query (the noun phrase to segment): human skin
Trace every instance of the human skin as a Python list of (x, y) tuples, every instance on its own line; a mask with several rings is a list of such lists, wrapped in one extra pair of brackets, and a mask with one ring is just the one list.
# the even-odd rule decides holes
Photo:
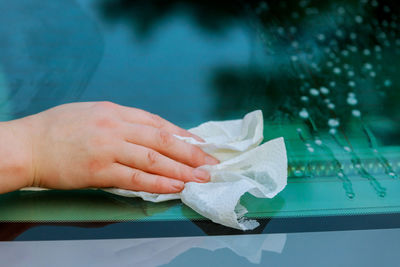
[(175, 138), (173, 134), (188, 137), (194, 137), (201, 142), (200, 138), (155, 115), (142, 110), (118, 105), (110, 102), (81, 102), (62, 105), (22, 119), (0, 123), (0, 194), (31, 186), (58, 189), (74, 189), (94, 187), (113, 187), (153, 193), (175, 193), (183, 190), (185, 182), (209, 182), (210, 176), (206, 171), (196, 168), (206, 164), (218, 164), (217, 160), (197, 147)]

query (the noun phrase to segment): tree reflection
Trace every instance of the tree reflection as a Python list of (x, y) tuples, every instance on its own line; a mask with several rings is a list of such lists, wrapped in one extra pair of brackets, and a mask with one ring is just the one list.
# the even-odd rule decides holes
[(207, 0), (205, 1), (194, 1), (172, 0), (165, 1), (159, 0), (148, 1), (142, 0), (104, 0), (101, 4), (101, 10), (104, 17), (110, 21), (117, 22), (121, 21), (128, 24), (134, 28), (139, 37), (147, 37), (165, 17), (177, 11), (182, 11), (192, 19), (203, 29), (211, 33), (220, 33), (238, 19), (243, 18), (244, 12), (240, 5), (224, 2)]
[[(400, 98), (400, 90), (394, 90), (400, 83), (396, 70), (400, 53), (400, 37), (398, 24), (399, 4), (392, 1), (279, 1), (254, 1), (248, 2), (182, 1), (178, 0), (160, 1), (121, 0), (115, 1), (104, 0), (101, 6), (103, 16), (113, 22), (123, 22), (133, 27), (139, 37), (146, 38), (167, 15), (180, 10), (194, 21), (198, 27), (210, 33), (218, 34), (231, 27), (237, 22), (245, 23), (257, 33), (257, 40), (264, 46), (265, 62), (242, 67), (222, 66), (214, 71), (212, 82), (212, 88), (218, 96), (216, 110), (222, 118), (230, 118), (232, 114), (245, 112), (259, 108), (266, 114), (272, 114), (279, 109), (287, 110), (294, 119), (304, 119), (301, 114), (311, 116), (319, 130), (332, 128), (328, 121), (333, 118), (345, 129), (349, 121), (363, 115), (383, 116), (394, 121), (400, 121), (397, 102)], [(377, 134), (399, 138), (398, 124), (392, 124), (389, 128), (382, 125), (383, 129), (376, 128)]]

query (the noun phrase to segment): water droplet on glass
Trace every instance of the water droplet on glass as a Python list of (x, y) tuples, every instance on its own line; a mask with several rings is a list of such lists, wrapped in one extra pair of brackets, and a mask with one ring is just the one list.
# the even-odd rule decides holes
[(348, 84), (350, 87), (355, 87), (355, 85), (356, 85), (354, 81), (349, 81)]
[(306, 119), (310, 116), (309, 115), (308, 111), (304, 108), (299, 112), (299, 116), (304, 119)]
[(331, 135), (335, 135), (337, 133), (336, 129), (332, 128), (329, 130), (329, 132)]
[(364, 66), (365, 69), (370, 70), (372, 69), (372, 64), (368, 63), (365, 63)]
[(306, 102), (310, 101), (308, 100), (310, 99), (306, 96), (301, 96), (301, 101)]
[(385, 46), (388, 47), (390, 46), (390, 42), (387, 40), (385, 40), (384, 43)]
[(335, 104), (331, 103), (330, 102), (327, 106), (328, 108), (332, 110), (335, 109)]
[(341, 69), (337, 67), (336, 66), (333, 70), (334, 73), (336, 74), (340, 74), (341, 73)]
[(384, 12), (389, 13), (390, 12), (390, 8), (389, 7), (385, 5), (383, 8)]
[(355, 18), (355, 21), (360, 24), (363, 22), (363, 18), (361, 16), (357, 15)]
[(351, 70), (347, 72), (347, 73), (349, 77), (353, 77), (355, 75), (354, 71)]
[(294, 174), (296, 177), (300, 177), (303, 176), (303, 172), (300, 170), (296, 170), (294, 173)]
[(365, 49), (364, 48), (363, 53), (365, 56), (369, 56), (371, 53), (369, 49)]
[(337, 30), (336, 31), (336, 36), (341, 37), (343, 36), (343, 31), (339, 29)]
[(298, 58), (296, 55), (292, 55), (291, 58), (292, 61), (295, 62), (299, 59)]
[(321, 87), (320, 88), (320, 92), (325, 95), (329, 94), (329, 89), (323, 86)]
[(314, 148), (312, 147), (307, 147), (307, 150), (312, 153), (314, 152)]
[(346, 146), (344, 146), (343, 149), (348, 152), (352, 151), (351, 150), (350, 147)]
[(375, 76), (376, 78), (376, 73), (373, 71), (372, 71), (368, 74), (370, 74), (370, 76), (374, 78)]
[(387, 37), (385, 32), (380, 32), (378, 35), (378, 37), (382, 39), (386, 39)]
[(334, 128), (339, 126), (340, 124), (339, 120), (335, 118), (332, 118), (328, 120), (328, 124), (329, 126)]
[(355, 46), (348, 46), (348, 49), (352, 52), (354, 53), (358, 51), (358, 48)]
[(320, 145), (318, 146), (322, 145), (322, 141), (320, 139), (316, 139), (315, 142), (315, 144)]
[(360, 117), (361, 116), (361, 112), (359, 110), (355, 109), (353, 110), (352, 111), (352, 115), (355, 117)]
[(341, 54), (346, 57), (349, 55), (349, 51), (345, 50), (343, 50), (342, 49)]
[(323, 34), (319, 34), (318, 33), (317, 38), (319, 41), (324, 41), (325, 39), (325, 35)]
[(335, 81), (331, 81), (329, 84), (329, 86), (334, 87), (336, 86), (336, 82)]
[(356, 98), (352, 97), (348, 97), (347, 99), (347, 103), (350, 105), (356, 105), (358, 102)]
[(310, 94), (314, 96), (318, 96), (319, 95), (319, 91), (317, 89), (313, 88), (311, 88), (309, 92), (310, 92)]
[(384, 86), (389, 87), (393, 84), (392, 83), (391, 80), (388, 79), (384, 81)]

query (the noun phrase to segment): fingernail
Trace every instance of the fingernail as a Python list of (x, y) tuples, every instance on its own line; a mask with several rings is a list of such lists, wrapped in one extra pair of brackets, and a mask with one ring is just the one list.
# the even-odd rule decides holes
[(197, 169), (199, 168), (195, 169), (194, 168), (193, 174), (197, 179), (198, 182), (206, 182), (210, 180), (210, 174), (206, 171), (202, 169)]
[(220, 162), (216, 159), (210, 156), (206, 156), (205, 159), (205, 164), (208, 165), (214, 165), (219, 163)]
[(184, 186), (184, 182), (179, 181), (175, 180), (172, 180), (171, 183), (171, 185), (174, 190), (175, 191), (179, 192), (183, 190)]

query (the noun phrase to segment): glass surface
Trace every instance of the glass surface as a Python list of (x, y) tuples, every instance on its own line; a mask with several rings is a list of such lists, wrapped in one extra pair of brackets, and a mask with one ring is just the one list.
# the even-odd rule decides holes
[(276, 234), (243, 235), (237, 236), (210, 236), (159, 238), (95, 240), (55, 241), (0, 242), (0, 256), (7, 266), (45, 266), (49, 265), (66, 266), (147, 266), (189, 266), (218, 266), (360, 266), (396, 266), (398, 262), (398, 257), (400, 229), (386, 229), (384, 230), (374, 230)]
[[(188, 1), (70, 0), (48, 1), (0, 1), (0, 119), (7, 120), (39, 112), (52, 106), (67, 102), (108, 100), (124, 105), (138, 107), (157, 114), (187, 129), (206, 121), (238, 118), (255, 109), (262, 109), (265, 120), (264, 140), (284, 136), (289, 162), (288, 186), (274, 199), (259, 199), (246, 195), (242, 198), (249, 210), (247, 217), (262, 219), (270, 224), (283, 218), (305, 218), (333, 216), (338, 220), (346, 220), (345, 216), (388, 215), (379, 219), (382, 224), (400, 212), (400, 106), (400, 72), (400, 5), (394, 1), (281, 1), (277, 3), (264, 1), (238, 2)], [(93, 190), (17, 192), (0, 195), (0, 221), (7, 223), (108, 222), (147, 222), (157, 228), (159, 224), (149, 222), (185, 222), (189, 233), (199, 233), (188, 225), (204, 221), (202, 217), (178, 201), (154, 204), (137, 199), (129, 199)], [(175, 229), (169, 235), (178, 234)], [(372, 228), (381, 226), (371, 223)]]

